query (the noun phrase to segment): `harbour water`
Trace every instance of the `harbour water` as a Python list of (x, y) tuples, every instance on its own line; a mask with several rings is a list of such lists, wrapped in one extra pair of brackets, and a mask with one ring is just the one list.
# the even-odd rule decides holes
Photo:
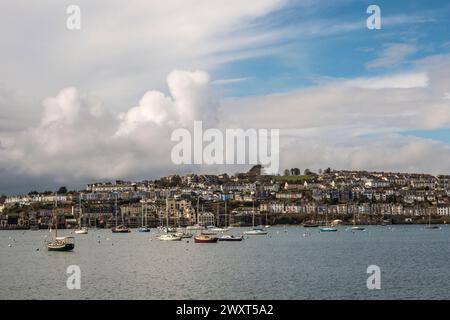
[[(163, 242), (156, 239), (157, 232), (154, 228), (150, 233), (140, 233), (135, 230), (128, 234), (112, 234), (110, 230), (90, 230), (88, 235), (75, 235), (76, 245), (74, 252), (48, 252), (44, 245), (45, 237), (49, 235), (48, 231), (0, 231), (0, 299), (450, 299), (450, 227), (444, 224), (438, 230), (427, 230), (422, 225), (396, 226), (368, 226), (365, 231), (352, 232), (348, 227), (339, 227), (338, 232), (320, 234), (317, 228), (306, 228), (295, 226), (269, 228), (269, 236), (252, 236), (241, 242), (220, 242), (216, 244), (195, 244), (192, 239), (179, 242)], [(68, 275), (65, 269), (70, 265), (78, 265), (81, 269), (81, 290), (68, 290), (66, 286)], [(369, 276), (366, 272), (369, 265), (378, 265), (381, 270), (381, 290), (369, 290), (365, 284)], [(232, 233), (239, 234), (246, 229), (235, 228)], [(70, 230), (60, 230), (60, 235), (69, 235)]]

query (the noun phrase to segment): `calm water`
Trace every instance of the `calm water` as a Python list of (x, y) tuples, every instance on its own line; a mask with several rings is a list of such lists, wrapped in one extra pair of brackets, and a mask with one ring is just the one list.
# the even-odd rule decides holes
[[(196, 244), (192, 241), (172, 242), (161, 242), (155, 239), (156, 230), (152, 229), (151, 233), (112, 234), (109, 230), (90, 230), (89, 235), (76, 235), (76, 247), (74, 252), (47, 252), (44, 246), (44, 239), (49, 233), (45, 231), (0, 231), (0, 299), (219, 299), (450, 299), (450, 226), (444, 226), (439, 230), (427, 230), (420, 226), (369, 226), (366, 231), (354, 233), (342, 226), (337, 233), (318, 233), (317, 229), (300, 227), (270, 228), (270, 236), (254, 236), (242, 242), (226, 242), (214, 244)], [(81, 266), (81, 290), (68, 290), (66, 286), (66, 267), (73, 264)], [(381, 268), (381, 290), (368, 290), (366, 286), (366, 268), (373, 263)], [(233, 233), (240, 233), (243, 229), (236, 228)], [(62, 230), (62, 234), (69, 235), (69, 230)]]

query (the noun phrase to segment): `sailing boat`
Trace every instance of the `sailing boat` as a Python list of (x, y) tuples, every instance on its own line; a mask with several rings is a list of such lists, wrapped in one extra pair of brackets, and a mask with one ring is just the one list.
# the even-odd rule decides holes
[(265, 228), (270, 228), (270, 225), (268, 223), (268, 214), (266, 210), (265, 217), (265, 224), (266, 222)]
[(166, 197), (166, 220), (167, 226), (165, 230), (165, 234), (160, 235), (158, 238), (161, 241), (181, 241), (182, 237), (172, 233), (169, 233), (169, 227), (168, 208), (168, 200)]
[[(70, 251), (74, 249), (75, 245), (74, 237), (58, 237), (57, 230), (58, 232), (58, 215), (56, 210), (57, 206), (57, 198), (55, 198), (55, 211), (54, 209), (55, 217), (55, 236), (54, 240), (48, 243), (47, 242), (47, 247), (48, 251)], [(51, 232), (51, 227), (50, 230)]]
[(138, 231), (141, 232), (150, 232), (150, 228), (147, 227), (147, 207), (145, 207), (145, 226), (144, 223), (144, 204), (143, 199), (141, 199), (142, 203), (141, 212), (141, 227), (138, 228)]
[(197, 243), (216, 243), (218, 240), (219, 239), (212, 234), (207, 234), (203, 232), (203, 229), (201, 229), (200, 234), (195, 236), (194, 237), (194, 242)]
[(116, 225), (113, 229), (112, 227), (112, 232), (115, 233), (127, 233), (131, 232), (130, 229), (129, 229), (124, 225), (124, 221), (123, 214), (122, 215), (122, 225), (117, 226), (117, 195), (116, 193), (115, 202), (115, 223)]
[(86, 227), (82, 227), (82, 213), (81, 198), (81, 194), (79, 194), (79, 225), (78, 229), (74, 230), (75, 234), (88, 234), (88, 228)]
[(318, 229), (322, 232), (336, 232), (337, 230), (337, 229), (330, 226), (329, 227), (328, 220), (328, 211), (326, 211), (326, 225), (325, 227), (321, 227)]
[[(241, 241), (243, 240), (243, 236), (226, 235), (226, 234), (218, 238), (218, 241)], [(229, 230), (227, 227), (227, 203), (225, 199), (225, 230)], [(229, 224), (229, 221), (228, 222)]]
[(353, 220), (353, 226), (351, 230), (358, 231), (364, 231), (365, 229), (365, 228), (360, 226), (356, 226), (356, 214), (354, 211)]
[(261, 227), (255, 227), (255, 212), (254, 205), (254, 201), (253, 199), (252, 210), (252, 230), (245, 231), (244, 234), (247, 235), (267, 235), (268, 232), (266, 231)]
[(428, 225), (424, 228), (429, 229), (439, 229), (439, 226), (435, 225), (431, 225), (431, 210), (429, 213), (429, 218)]
[(220, 220), (220, 214), (219, 216), (220, 209), (219, 204), (218, 202), (217, 208), (216, 225), (218, 226), (209, 226), (208, 229), (213, 232), (224, 232), (228, 230), (225, 228), (218, 227)]

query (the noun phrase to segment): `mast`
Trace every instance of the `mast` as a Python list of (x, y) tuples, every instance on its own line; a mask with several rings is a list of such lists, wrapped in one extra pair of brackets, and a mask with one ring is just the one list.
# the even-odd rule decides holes
[(79, 194), (79, 226), (80, 230), (82, 226), (82, 214), (81, 199), (81, 194)]
[(166, 219), (167, 229), (166, 228), (167, 232), (169, 228), (169, 223), (168, 208), (168, 199), (166, 196)]
[(216, 223), (217, 227), (219, 227), (220, 221), (219, 208), (220, 210), (220, 203), (218, 203), (217, 206), (217, 210)]
[(142, 202), (141, 209), (141, 227), (143, 227), (144, 219), (144, 206), (143, 197), (141, 197), (141, 204)]
[(145, 203), (145, 226), (148, 227), (148, 220), (147, 216), (148, 212), (147, 203)]
[(197, 208), (196, 212), (197, 218), (197, 224), (199, 224), (199, 197), (197, 197)]
[(115, 194), (115, 223), (117, 229), (118, 220), (117, 213), (117, 194)]
[(254, 199), (252, 199), (252, 224), (254, 228), (255, 225), (255, 219), (254, 204)]
[(57, 192), (55, 195), (55, 216), (56, 214), (55, 219), (55, 239), (57, 238), (58, 222), (57, 204)]
[[(224, 205), (225, 216), (224, 219), (224, 226), (227, 227), (227, 201), (225, 198)], [(229, 225), (229, 220), (228, 223)]]

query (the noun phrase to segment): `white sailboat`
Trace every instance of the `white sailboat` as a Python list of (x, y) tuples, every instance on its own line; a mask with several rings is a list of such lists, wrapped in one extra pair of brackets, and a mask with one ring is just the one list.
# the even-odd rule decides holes
[(266, 231), (261, 227), (255, 227), (255, 214), (254, 205), (254, 201), (253, 199), (252, 210), (252, 230), (245, 231), (244, 234), (247, 235), (266, 235), (269, 233)]
[(74, 230), (75, 234), (88, 234), (88, 228), (86, 227), (82, 227), (82, 213), (81, 198), (81, 194), (79, 194), (79, 225), (78, 229)]
[(141, 227), (138, 228), (138, 231), (141, 232), (150, 232), (150, 228), (148, 228), (147, 223), (147, 207), (145, 207), (145, 226), (144, 223), (144, 203), (143, 199), (141, 199), (142, 203), (141, 210)]
[(170, 233), (169, 230), (169, 226), (168, 207), (168, 200), (166, 197), (166, 225), (165, 234), (160, 235), (158, 238), (161, 241), (181, 241), (182, 237), (173, 233)]
[(351, 230), (356, 231), (364, 231), (365, 229), (364, 227), (358, 226), (356, 224), (356, 214), (354, 211), (353, 222), (353, 226)]
[[(74, 237), (58, 237), (58, 222), (57, 201), (57, 195), (56, 193), (55, 200), (55, 207), (53, 211), (53, 213), (55, 216), (55, 238), (51, 241), (47, 243), (47, 247), (48, 251), (71, 251), (73, 250), (75, 246), (75, 242)], [(51, 226), (49, 231), (51, 232)]]

